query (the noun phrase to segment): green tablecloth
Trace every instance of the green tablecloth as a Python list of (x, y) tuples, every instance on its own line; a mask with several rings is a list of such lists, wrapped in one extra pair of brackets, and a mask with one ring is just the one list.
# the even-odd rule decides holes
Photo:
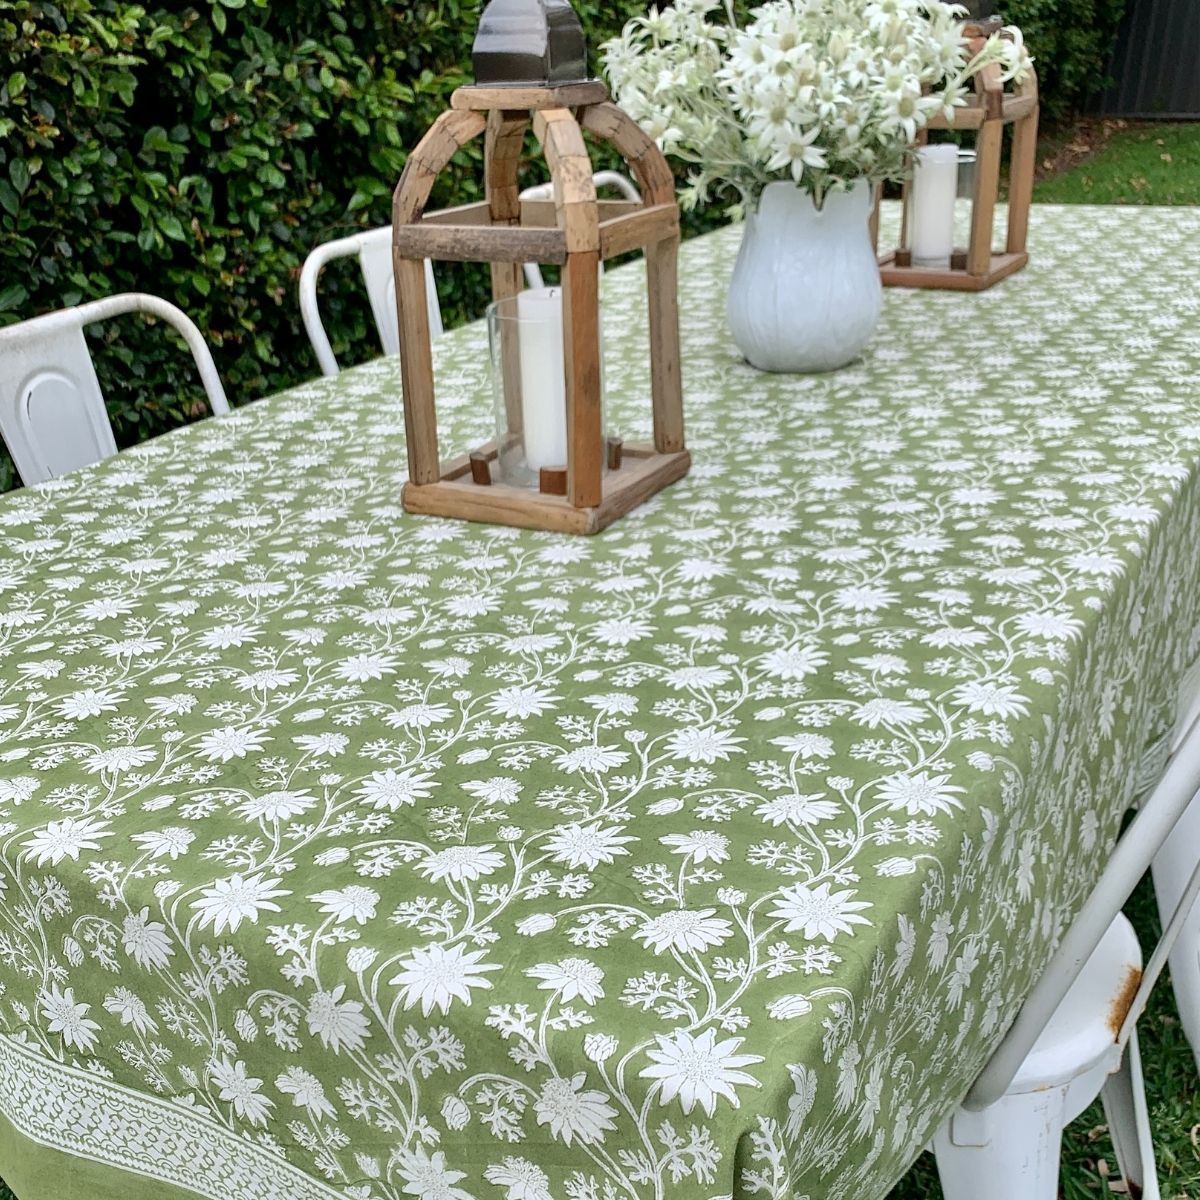
[[(1130, 793), (1141, 748), (1166, 725), (1200, 615), (1200, 289), (1198, 212), (1040, 209), (1030, 270), (981, 297), (891, 292), (868, 360), (827, 378), (768, 378), (740, 363), (720, 315), (736, 230), (685, 247), (682, 302), (692, 475), (593, 541), (405, 517), (397, 503), (404, 461), (396, 363), (384, 360), (179, 433), (0, 506), (0, 1170), (24, 1200), (201, 1195), (218, 1200), (669, 1200), (881, 1196), (964, 1092), (1096, 876)], [(636, 436), (647, 379), (636, 269), (609, 276), (611, 423)], [(461, 449), (487, 425), (482, 331), (474, 327), (439, 344), (444, 423)]]

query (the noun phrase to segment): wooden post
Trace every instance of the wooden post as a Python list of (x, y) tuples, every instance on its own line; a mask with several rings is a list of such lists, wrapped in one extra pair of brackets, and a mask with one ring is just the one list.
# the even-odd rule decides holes
[(591, 163), (579, 124), (568, 109), (536, 111), (533, 125), (550, 167), (559, 224), (566, 237), (567, 259), (562, 275), (568, 454), (568, 501), (576, 507), (598, 507), (602, 497), (603, 438), (601, 392), (599, 286), (600, 246), (597, 202)]
[[(681, 452), (685, 446), (678, 309), (678, 263), (679, 233), (646, 247), (647, 279), (650, 335), (655, 352), (652, 356), (652, 395), (655, 447), (659, 453)], [(675, 183), (673, 173), (657, 144), (622, 110), (611, 103), (589, 107), (581, 116), (581, 125), (613, 146), (631, 165), (646, 205), (674, 204)]]
[[(411, 481), (419, 486), (438, 482), (440, 474), (431, 338), (428, 314), (425, 268), (422, 260), (405, 257), (393, 247), (394, 282), (397, 304), (408, 461)], [(393, 221), (395, 229), (419, 222), (436, 179), (457, 151), (485, 130), (486, 118), (480, 113), (444, 112), (410, 155), (393, 197)]]
[(976, 173), (967, 267), (968, 273), (974, 276), (986, 276), (991, 268), (993, 248), (995, 205), (998, 193), (1001, 156), (1003, 140), (1003, 124), (999, 121), (985, 121), (978, 132)]
[[(999, 178), (1003, 140), (1003, 107), (1004, 97), (999, 63), (991, 63), (975, 76), (974, 85), (977, 98), (984, 118), (977, 137), (976, 177), (972, 209), (970, 240), (967, 255), (967, 270), (970, 275), (981, 276), (990, 273), (993, 251), (995, 207), (999, 189)], [(973, 55), (982, 51), (987, 40), (980, 35), (971, 39), (970, 51)]]
[(1013, 130), (1009, 190), (1009, 211), (1006, 249), (1010, 253), (1024, 253), (1027, 247), (1029, 219), (1037, 157), (1037, 141), (1039, 122), (1037, 77), (1032, 74), (1020, 88), (1019, 95), (1033, 100), (1030, 112), (1015, 122)]
[(683, 405), (679, 339), (678, 294), (678, 237), (660, 241), (646, 248), (650, 339), (656, 350), (651, 359), (651, 376), (654, 443), (658, 453), (672, 453), (684, 449)]
[[(521, 211), (519, 195), (518, 172), (525, 134), (529, 127), (529, 113), (524, 110), (495, 110), (489, 113), (485, 145), (486, 193), (492, 225), (519, 225)], [(523, 429), (520, 359), (520, 345), (515, 322), (503, 319), (500, 329), (504, 370), (504, 394), (509, 433), (520, 434)], [(523, 266), (518, 263), (491, 262), (490, 266), (493, 302), (501, 302), (514, 298), (523, 288)]]
[[(989, 121), (1002, 120), (1004, 108), (1004, 90), (1000, 63), (992, 62), (982, 69), (976, 77), (977, 91), (982, 101), (985, 119)], [(981, 51), (984, 44), (981, 40), (979, 44)]]
[(600, 504), (602, 493), (603, 441), (599, 339), (599, 251), (589, 251), (569, 255), (563, 274), (563, 312), (566, 382), (568, 465), (568, 500), (576, 507), (594, 507)]
[(407, 452), (411, 480), (418, 484), (436, 483), (440, 477), (440, 470), (431, 339), (427, 302), (425, 266), (422, 260), (400, 258), (397, 254), (393, 263), (397, 301)]

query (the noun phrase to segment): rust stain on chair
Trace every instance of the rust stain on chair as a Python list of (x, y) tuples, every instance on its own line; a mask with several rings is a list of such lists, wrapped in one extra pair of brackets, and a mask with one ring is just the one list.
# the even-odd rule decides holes
[(1115, 1039), (1119, 1035), (1142, 979), (1142, 969), (1129, 965), (1122, 985), (1110, 1005), (1107, 1024)]

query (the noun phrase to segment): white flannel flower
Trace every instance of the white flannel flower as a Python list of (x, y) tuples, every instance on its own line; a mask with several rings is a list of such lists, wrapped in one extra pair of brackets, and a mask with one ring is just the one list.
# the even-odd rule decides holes
[(866, 0), (854, 6), (805, 0), (773, 0), (754, 10), (744, 30), (727, 26), (728, 7), (714, 0), (689, 0), (629, 21), (621, 35), (603, 46), (605, 67), (616, 99), (669, 154), (690, 165), (692, 173), (681, 200), (687, 208), (706, 201), (714, 191), (726, 194), (735, 215), (754, 201), (763, 187), (774, 179), (791, 180), (811, 193), (819, 208), (828, 192), (845, 189), (863, 177), (872, 184), (905, 179), (913, 169), (912, 142), (933, 116), (963, 105), (972, 79), (989, 64), (998, 64), (1004, 80), (1021, 80), (1031, 65), (1019, 31), (1010, 28), (993, 35), (972, 57), (955, 10), (926, 0)]

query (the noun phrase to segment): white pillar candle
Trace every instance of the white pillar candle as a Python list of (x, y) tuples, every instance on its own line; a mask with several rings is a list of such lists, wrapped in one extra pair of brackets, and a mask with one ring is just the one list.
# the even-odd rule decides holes
[(949, 268), (954, 242), (955, 201), (957, 194), (958, 148), (951, 143), (922, 147), (918, 152), (911, 194), (911, 249), (913, 266)]
[(517, 300), (521, 377), (522, 417), (525, 454), (528, 467), (535, 472), (544, 467), (564, 467), (567, 463), (567, 438), (562, 293), (560, 288), (537, 288), (520, 291)]

